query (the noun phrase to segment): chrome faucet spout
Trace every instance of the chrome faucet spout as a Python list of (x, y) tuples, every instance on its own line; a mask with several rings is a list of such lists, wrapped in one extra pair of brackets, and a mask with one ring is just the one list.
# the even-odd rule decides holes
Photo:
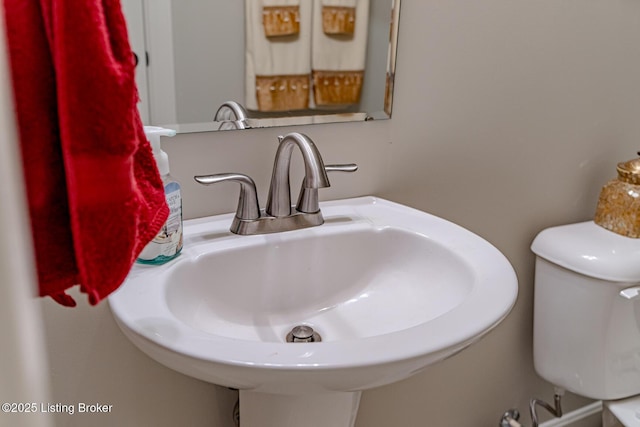
[[(305, 176), (303, 182), (303, 189), (313, 189), (329, 187), (330, 185), (322, 158), (316, 146), (310, 138), (303, 134), (294, 132), (279, 138), (279, 144), (275, 159), (268, 199), (265, 211), (268, 215), (275, 217), (285, 217), (291, 215), (291, 199), (289, 175), (292, 152), (294, 147), (298, 146), (301, 151), (305, 168)], [(317, 199), (314, 203), (310, 203), (303, 207), (305, 213), (314, 213), (320, 210)]]

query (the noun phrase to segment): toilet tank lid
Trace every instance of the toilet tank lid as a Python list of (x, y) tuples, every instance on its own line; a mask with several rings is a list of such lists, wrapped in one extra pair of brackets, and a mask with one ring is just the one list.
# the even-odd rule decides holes
[(607, 230), (591, 221), (548, 228), (539, 233), (532, 243), (531, 249), (538, 256), (568, 269), (588, 276), (604, 280), (619, 282), (640, 282), (640, 239), (626, 237)]

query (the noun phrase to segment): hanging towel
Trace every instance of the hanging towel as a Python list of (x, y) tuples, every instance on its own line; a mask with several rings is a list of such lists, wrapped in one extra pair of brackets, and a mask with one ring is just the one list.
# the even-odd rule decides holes
[(309, 109), (311, 62), (311, 19), (312, 9), (310, 0), (299, 1), (299, 31), (295, 34), (276, 37), (267, 37), (263, 28), (263, 7), (270, 5), (263, 0), (245, 0), (246, 59), (245, 107), (250, 110), (266, 112)]
[(298, 34), (300, 30), (300, 0), (262, 0), (262, 17), (265, 36), (270, 37), (274, 37)]
[(162, 183), (136, 108), (137, 94), (134, 79), (134, 63), (119, 0), (88, 1), (66, 0), (3, 0), (15, 102), (39, 285), (40, 296), (49, 295), (62, 305), (75, 306), (75, 301), (64, 291), (77, 284), (88, 296), (89, 302), (95, 305), (123, 282), (138, 254), (160, 229), (168, 214)]
[(338, 108), (359, 103), (364, 77), (367, 44), (369, 9), (369, 0), (355, 0), (355, 21), (353, 34), (328, 34), (324, 31), (323, 20), (323, 7), (326, 0), (318, 1), (314, 2), (312, 45), (312, 62), (313, 86), (315, 105), (320, 108)]
[(354, 34), (355, 28), (357, 0), (322, 0), (322, 19), (323, 31), (327, 34), (337, 34), (350, 35)]

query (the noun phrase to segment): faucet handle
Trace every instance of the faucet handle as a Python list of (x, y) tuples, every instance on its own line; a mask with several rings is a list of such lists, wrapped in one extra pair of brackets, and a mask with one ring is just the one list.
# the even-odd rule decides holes
[[(309, 212), (315, 208), (315, 211), (319, 210), (318, 189), (316, 188), (306, 188), (303, 184), (302, 186), (296, 208), (299, 212), (310, 213), (314, 213), (316, 212)], [(358, 170), (357, 164), (351, 163), (349, 164), (341, 164), (325, 165), (325, 172), (347, 172), (351, 173)]]
[(349, 163), (351, 164), (341, 164), (325, 165), (325, 171), (328, 172), (354, 172), (358, 170), (358, 165), (354, 163)]
[(238, 173), (222, 173), (218, 174), (194, 176), (195, 181), (204, 185), (209, 185), (228, 181), (240, 183), (240, 194), (236, 213), (236, 217), (241, 220), (257, 220), (260, 216), (260, 212), (255, 182), (249, 176)]

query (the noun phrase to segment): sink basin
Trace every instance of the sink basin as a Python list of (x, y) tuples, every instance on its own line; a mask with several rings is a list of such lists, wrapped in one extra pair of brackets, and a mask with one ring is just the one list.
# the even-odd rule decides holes
[[(391, 227), (375, 227), (363, 222), (335, 227), (328, 226), (319, 233), (293, 233), (282, 238), (273, 236), (239, 248), (208, 252), (199, 256), (194, 262), (178, 264), (167, 273), (166, 299), (169, 310), (176, 318), (195, 329), (216, 336), (265, 343), (282, 343), (292, 326), (302, 323), (313, 326), (325, 343), (343, 344), (347, 341), (382, 336), (421, 325), (448, 312), (461, 303), (473, 288), (473, 270), (448, 248), (413, 232)], [(314, 360), (313, 364), (360, 363), (362, 354), (340, 354), (332, 352), (339, 360)], [(276, 360), (266, 352), (262, 364), (291, 363)], [(233, 359), (256, 363), (245, 354), (237, 354)], [(428, 281), (416, 279), (428, 277)]]
[[(264, 410), (306, 395), (325, 396), (342, 393), (350, 398), (344, 406), (354, 420), (359, 391), (404, 379), (435, 362), (459, 352), (495, 327), (509, 312), (517, 297), (517, 280), (511, 265), (495, 247), (466, 229), (429, 214), (371, 196), (323, 203), (324, 226), (268, 235), (238, 236), (227, 231), (234, 215), (221, 215), (184, 222), (184, 252), (175, 260), (162, 266), (135, 266), (124, 285), (108, 299), (112, 312), (123, 333), (140, 349), (159, 362), (182, 373), (217, 384), (238, 388), (247, 395), (247, 405)], [(322, 342), (287, 343), (286, 336), (297, 325), (308, 325), (321, 336)], [(259, 402), (263, 394), (277, 401)], [(254, 425), (243, 418), (243, 427)]]

